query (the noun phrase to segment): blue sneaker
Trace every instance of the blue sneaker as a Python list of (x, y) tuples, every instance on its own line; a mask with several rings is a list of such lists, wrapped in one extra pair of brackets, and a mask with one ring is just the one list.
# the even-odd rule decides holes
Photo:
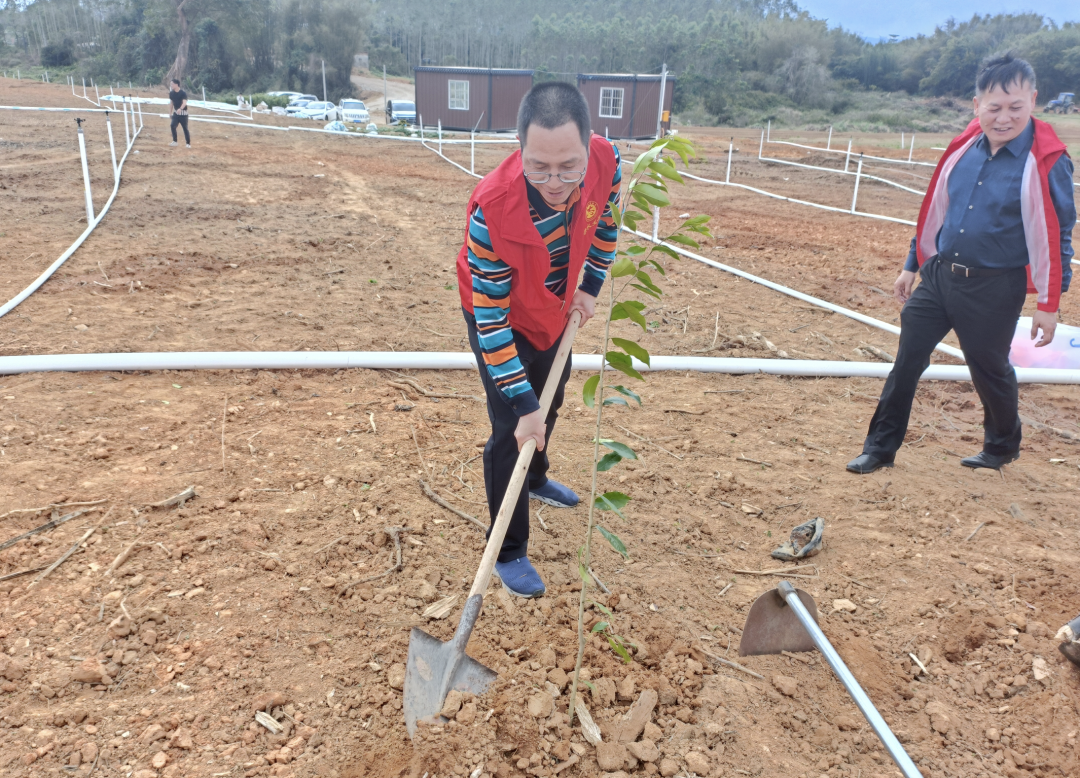
[(552, 506), (562, 508), (568, 508), (576, 506), (580, 500), (577, 494), (567, 487), (559, 483), (549, 479), (544, 485), (536, 489), (530, 489), (529, 495), (531, 499), (537, 500)]
[(525, 598), (538, 598), (544, 595), (546, 589), (538, 573), (525, 555), (518, 559), (508, 562), (496, 562), (495, 570), (501, 581), (504, 588), (513, 595)]

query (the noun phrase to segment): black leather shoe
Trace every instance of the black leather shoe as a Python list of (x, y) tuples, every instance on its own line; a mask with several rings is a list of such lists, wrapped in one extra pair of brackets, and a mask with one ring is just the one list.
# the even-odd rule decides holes
[(863, 453), (847, 464), (846, 469), (850, 472), (861, 474), (870, 474), (881, 468), (894, 466), (893, 461), (888, 461), (882, 460), (870, 454)]
[(1012, 462), (1019, 458), (1019, 453), (999, 456), (990, 454), (984, 451), (976, 455), (962, 459), (960, 464), (966, 467), (974, 469), (983, 468), (999, 470), (1003, 466)]

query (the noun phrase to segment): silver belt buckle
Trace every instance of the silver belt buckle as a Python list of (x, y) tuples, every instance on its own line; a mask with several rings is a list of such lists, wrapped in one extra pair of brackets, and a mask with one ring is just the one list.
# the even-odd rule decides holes
[(955, 273), (956, 268), (959, 267), (964, 270), (963, 276), (966, 278), (970, 277), (969, 272), (971, 268), (961, 265), (957, 263), (952, 263), (952, 271)]

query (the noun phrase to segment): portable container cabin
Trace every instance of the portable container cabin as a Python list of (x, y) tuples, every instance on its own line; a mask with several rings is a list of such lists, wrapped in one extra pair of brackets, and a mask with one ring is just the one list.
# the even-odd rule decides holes
[(533, 70), (475, 68), (471, 67), (423, 67), (415, 67), (415, 92), (417, 112), (426, 126), (435, 126), (440, 120), (443, 128), (452, 130), (511, 131), (516, 129), (517, 113), (521, 100), (533, 85)]
[[(584, 95), (589, 105), (593, 132), (614, 139), (642, 139), (656, 136), (660, 99), (661, 75), (619, 74), (578, 74), (577, 85)], [(664, 119), (662, 126), (664, 130), (670, 129), (670, 116), (675, 78), (668, 73), (664, 86)]]

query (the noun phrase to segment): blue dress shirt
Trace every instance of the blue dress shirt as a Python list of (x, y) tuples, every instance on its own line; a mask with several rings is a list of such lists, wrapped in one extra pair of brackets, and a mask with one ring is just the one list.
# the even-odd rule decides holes
[[(949, 204), (945, 220), (936, 240), (939, 255), (945, 261), (972, 267), (1008, 269), (1027, 266), (1029, 262), (1022, 218), (1020, 194), (1024, 167), (1033, 142), (1034, 124), (1030, 122), (1022, 133), (992, 155), (987, 137), (983, 133), (956, 163), (948, 179)], [(1073, 182), (1073, 163), (1067, 155), (1062, 154), (1049, 173), (1049, 190), (1059, 223), (1062, 270), (1062, 293), (1068, 290), (1071, 277), (1071, 260), (1073, 253), (1071, 234), (1076, 221)], [(918, 271), (918, 261), (913, 237), (904, 270)]]

